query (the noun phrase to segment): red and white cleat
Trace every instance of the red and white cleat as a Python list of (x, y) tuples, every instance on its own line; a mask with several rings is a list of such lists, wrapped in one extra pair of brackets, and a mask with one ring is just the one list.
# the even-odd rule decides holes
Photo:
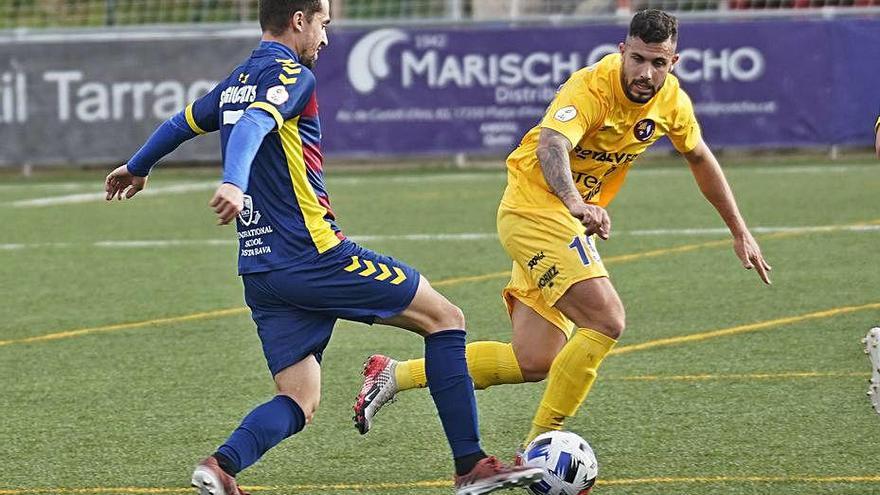
[(356, 428), (362, 435), (367, 433), (371, 427), (373, 418), (386, 403), (393, 402), (394, 397), (398, 390), (395, 374), (395, 368), (399, 362), (389, 357), (381, 355), (372, 355), (364, 364), (364, 381), (353, 408), (354, 412), (353, 420)]
[(455, 485), (456, 495), (479, 495), (503, 489), (528, 486), (540, 480), (544, 474), (543, 469), (535, 467), (521, 466), (508, 466), (502, 463), (494, 456), (490, 456), (479, 461), (469, 473), (461, 476), (455, 476)]
[(193, 472), (191, 484), (197, 489), (199, 495), (250, 495), (239, 487), (234, 477), (231, 476), (221, 469), (215, 457), (211, 456), (201, 461)]

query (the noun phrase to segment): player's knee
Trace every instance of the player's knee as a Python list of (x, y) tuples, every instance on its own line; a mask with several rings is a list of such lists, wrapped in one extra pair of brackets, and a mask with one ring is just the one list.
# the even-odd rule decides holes
[(625, 313), (621, 307), (619, 311), (607, 315), (596, 324), (595, 330), (603, 334), (616, 340), (621, 337), (625, 329)]
[(555, 357), (555, 353), (541, 353), (532, 351), (522, 350), (517, 354), (517, 361), (521, 371), (524, 381), (529, 382), (538, 382), (544, 380), (548, 374)]
[(292, 394), (282, 392), (293, 400), (299, 406), (303, 413), (306, 424), (311, 424), (313, 418), (317, 410), (320, 403), (320, 397), (306, 398), (297, 397)]
[(448, 303), (448, 307), (444, 311), (444, 316), (447, 323), (446, 327), (452, 329), (465, 329), (465, 316), (462, 310), (457, 306), (451, 303)]
[(424, 331), (429, 334), (445, 330), (458, 329), (465, 330), (465, 317), (463, 312), (459, 307), (444, 299), (442, 304), (438, 304), (432, 313), (430, 320), (425, 326)]

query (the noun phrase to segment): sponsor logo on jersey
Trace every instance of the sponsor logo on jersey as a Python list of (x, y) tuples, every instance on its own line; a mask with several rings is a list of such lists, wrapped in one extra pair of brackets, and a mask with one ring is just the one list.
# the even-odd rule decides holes
[(549, 270), (542, 275), (538, 282), (538, 285), (540, 289), (547, 287), (553, 288), (553, 281), (559, 274), (558, 270), (557, 265), (553, 265)]
[(233, 104), (250, 103), (256, 101), (257, 91), (257, 85), (246, 85), (244, 86), (230, 86), (223, 91), (220, 96), (220, 108), (227, 104)]
[(537, 266), (539, 262), (545, 258), (545, 254), (542, 250), (534, 256), (529, 260), (528, 265), (529, 270), (533, 269)]
[(633, 129), (634, 135), (639, 141), (644, 142), (650, 139), (653, 135), (655, 131), (656, 127), (655, 122), (651, 119), (644, 119), (638, 122), (637, 122)]
[(583, 148), (579, 145), (572, 150), (573, 155), (582, 160), (591, 159), (600, 162), (606, 162), (618, 164), (624, 164), (632, 162), (640, 155), (638, 154), (629, 153), (617, 151), (592, 150)]

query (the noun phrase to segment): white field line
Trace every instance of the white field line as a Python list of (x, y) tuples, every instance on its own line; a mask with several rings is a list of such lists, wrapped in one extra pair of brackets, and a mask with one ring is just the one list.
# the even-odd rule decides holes
[[(106, 240), (89, 243), (52, 242), (46, 243), (12, 243), (0, 244), (0, 251), (29, 250), (45, 248), (95, 247), (100, 248), (157, 248), (219, 246), (231, 246), (236, 243), (236, 239), (169, 239), (167, 240)], [(352, 240), (358, 242), (420, 241), (472, 241), (493, 240), (497, 238), (497, 233), (477, 233), (374, 235), (348, 236)], [(764, 234), (779, 233), (849, 232), (868, 233), (880, 231), (880, 225), (833, 225), (829, 226), (781, 227), (755, 227), (751, 231)], [(615, 235), (652, 236), (674, 235), (679, 236), (725, 235), (729, 232), (724, 228), (712, 229), (659, 229), (622, 231), (614, 232)]]
[[(464, 172), (433, 174), (383, 175), (367, 175), (352, 177), (328, 178), (327, 182), (331, 188), (335, 186), (357, 185), (374, 182), (393, 183), (428, 183), (474, 181), (502, 181), (507, 177), (503, 171), (491, 172)], [(727, 172), (742, 172), (764, 174), (789, 174), (840, 173), (873, 169), (876, 166), (864, 165), (837, 165), (816, 164), (800, 166), (777, 166), (771, 165), (761, 168), (728, 168)], [(5, 206), (24, 207), (46, 206), (100, 201), (104, 200), (104, 192), (74, 194), (22, 200), (4, 204)], [(212, 190), (217, 184), (217, 180), (207, 182), (182, 182), (148, 188), (140, 194), (145, 195), (174, 194), (196, 191)], [(61, 183), (0, 184), (0, 192), (7, 190), (74, 190), (92, 188), (94, 184), (79, 182)], [(641, 168), (636, 166), (631, 173), (644, 176), (690, 174), (689, 168)]]
[[(72, 204), (105, 201), (105, 192), (87, 193), (72, 194), (14, 201), (6, 205), (19, 208), (39, 207)], [(179, 194), (200, 191), (207, 191), (214, 190), (218, 184), (215, 180), (211, 182), (187, 183), (165, 186), (147, 188), (138, 195), (141, 196), (155, 196), (169, 194)]]
[(83, 182), (67, 182), (63, 183), (30, 183), (8, 184), (0, 184), (0, 192), (13, 191), (61, 191), (94, 190), (94, 184)]

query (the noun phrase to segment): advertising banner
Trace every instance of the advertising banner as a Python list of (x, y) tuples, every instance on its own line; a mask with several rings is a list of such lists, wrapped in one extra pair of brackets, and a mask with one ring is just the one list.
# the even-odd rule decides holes
[[(574, 25), (550, 27), (389, 28), (333, 31), (316, 69), (324, 149), (330, 156), (379, 156), (469, 153), (505, 155), (540, 118), (559, 85), (575, 71), (617, 51), (627, 26)], [(0, 165), (121, 162), (128, 158), (159, 123), (211, 88), (256, 46), (260, 34), (252, 29), (237, 32), (36, 36), (0, 41)], [(870, 146), (879, 100), (872, 85), (880, 76), (880, 20), (682, 22), (679, 45), (680, 60), (673, 71), (693, 100), (707, 141), (714, 147), (773, 148), (840, 144)], [(170, 159), (182, 161), (219, 159), (217, 137), (201, 137), (181, 147)]]

